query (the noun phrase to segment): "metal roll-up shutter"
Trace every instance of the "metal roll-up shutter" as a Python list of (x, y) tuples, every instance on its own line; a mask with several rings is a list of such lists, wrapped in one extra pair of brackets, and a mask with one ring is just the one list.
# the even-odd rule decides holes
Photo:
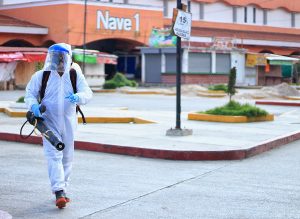
[(229, 54), (216, 54), (216, 72), (219, 73), (229, 73), (231, 68), (231, 55)]
[(210, 73), (211, 71), (211, 53), (189, 53), (189, 61), (188, 59), (189, 66), (189, 70), (187, 70), (191, 73)]
[(145, 54), (145, 82), (148, 83), (160, 83), (161, 81), (161, 54)]
[(166, 66), (166, 73), (174, 73), (178, 72), (176, 70), (176, 54), (165, 54)]

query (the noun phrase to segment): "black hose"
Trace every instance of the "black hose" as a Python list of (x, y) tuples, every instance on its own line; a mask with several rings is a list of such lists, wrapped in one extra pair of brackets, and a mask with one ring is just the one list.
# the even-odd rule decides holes
[(28, 121), (29, 120), (26, 120), (21, 127), (20, 132), (20, 136), (22, 139), (26, 139), (30, 137), (34, 131), (34, 128), (30, 133), (30, 134), (24, 137), (24, 135), (22, 133), (23, 128)]

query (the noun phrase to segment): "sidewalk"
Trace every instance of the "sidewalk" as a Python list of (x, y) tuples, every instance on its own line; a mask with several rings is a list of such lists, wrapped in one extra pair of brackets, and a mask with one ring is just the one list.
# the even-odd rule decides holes
[[(118, 119), (123, 117), (140, 118), (156, 122), (147, 124), (125, 123), (90, 123), (86, 125), (78, 124), (78, 131), (75, 146), (77, 149), (119, 154), (156, 158), (178, 160), (227, 160), (242, 159), (250, 157), (271, 149), (288, 143), (300, 139), (300, 111), (292, 108), (286, 112), (279, 115), (275, 115), (275, 120), (271, 122), (239, 123), (219, 123), (213, 122), (191, 121), (187, 120), (187, 116), (188, 112), (182, 112), (181, 117), (182, 128), (193, 129), (193, 135), (181, 137), (170, 137), (165, 135), (167, 130), (175, 127), (175, 112), (171, 114), (167, 111), (143, 111), (125, 110), (114, 108), (84, 107), (85, 117), (100, 116), (107, 119)], [(34, 143), (41, 144), (41, 138), (34, 136), (25, 141), (19, 137), (19, 130), (26, 118), (12, 118), (3, 113), (0, 113), (0, 140)], [(33, 127), (28, 125), (27, 134)]]

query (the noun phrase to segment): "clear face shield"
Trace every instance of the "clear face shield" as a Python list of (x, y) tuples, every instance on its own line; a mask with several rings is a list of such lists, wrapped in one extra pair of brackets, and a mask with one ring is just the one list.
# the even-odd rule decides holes
[(70, 65), (71, 63), (71, 59), (68, 53), (59, 51), (49, 51), (45, 62), (45, 70), (48, 71), (56, 71), (60, 73), (64, 73)]

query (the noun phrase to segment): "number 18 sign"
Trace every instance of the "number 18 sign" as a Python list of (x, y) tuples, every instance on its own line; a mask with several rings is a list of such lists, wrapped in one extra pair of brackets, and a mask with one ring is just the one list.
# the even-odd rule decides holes
[(177, 10), (177, 14), (175, 22), (173, 28), (174, 33), (179, 37), (186, 39), (189, 39), (191, 34), (192, 15), (191, 13), (186, 12), (182, 10)]

